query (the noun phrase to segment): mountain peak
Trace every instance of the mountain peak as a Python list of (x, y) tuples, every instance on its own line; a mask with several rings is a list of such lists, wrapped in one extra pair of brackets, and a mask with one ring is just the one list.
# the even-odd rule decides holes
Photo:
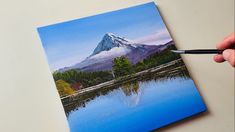
[(110, 33), (107, 33), (103, 36), (108, 36), (112, 37), (113, 36), (117, 36), (115, 34), (108, 32)]
[(106, 37), (108, 37), (106, 36), (113, 38), (113, 40), (121, 41), (125, 43), (126, 44), (133, 44), (132, 40), (127, 39), (127, 38), (116, 35), (113, 33), (107, 33), (103, 36)]
[(135, 44), (132, 41), (127, 39), (123, 37), (118, 36), (112, 33), (106, 33), (103, 37), (102, 39), (94, 50), (91, 56), (99, 53), (103, 51), (107, 51), (115, 47), (131, 46), (131, 44)]

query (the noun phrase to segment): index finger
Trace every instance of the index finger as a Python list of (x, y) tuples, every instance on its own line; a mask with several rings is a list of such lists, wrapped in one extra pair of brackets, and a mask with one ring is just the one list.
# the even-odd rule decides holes
[(217, 45), (218, 50), (219, 49), (223, 49), (234, 48), (235, 46), (235, 33), (230, 34), (228, 37), (227, 37), (220, 43)]

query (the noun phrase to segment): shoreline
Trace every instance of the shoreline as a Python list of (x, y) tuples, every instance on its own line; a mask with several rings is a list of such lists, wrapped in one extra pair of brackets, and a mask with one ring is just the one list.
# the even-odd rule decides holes
[[(68, 105), (69, 105), (69, 102), (77, 100), (77, 98), (80, 94), (81, 95), (92, 92), (99, 89), (112, 87), (122, 85), (120, 84), (127, 83), (133, 81), (135, 81), (149, 74), (152, 74), (158, 72), (159, 75), (164, 73), (168, 71), (164, 71), (166, 67), (167, 68), (173, 66), (176, 64), (179, 64), (184, 61), (182, 59), (178, 59), (173, 61), (154, 67), (131, 75), (126, 76), (111, 80), (111, 81), (104, 82), (94, 86), (89, 87), (76, 91), (76, 93), (61, 98), (62, 103)], [(172, 69), (171, 69), (173, 72), (177, 70), (183, 66), (185, 65), (181, 65), (176, 67), (175, 67)]]

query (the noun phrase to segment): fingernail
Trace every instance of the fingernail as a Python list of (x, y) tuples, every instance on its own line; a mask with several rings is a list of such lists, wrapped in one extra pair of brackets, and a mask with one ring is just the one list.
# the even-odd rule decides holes
[(230, 55), (230, 52), (227, 50), (226, 49), (223, 53), (223, 56), (225, 60), (228, 60)]

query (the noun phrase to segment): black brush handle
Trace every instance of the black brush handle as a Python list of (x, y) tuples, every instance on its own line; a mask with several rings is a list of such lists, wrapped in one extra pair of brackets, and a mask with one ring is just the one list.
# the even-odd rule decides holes
[(224, 50), (210, 49), (196, 49), (194, 50), (185, 50), (185, 53), (183, 54), (222, 54)]

